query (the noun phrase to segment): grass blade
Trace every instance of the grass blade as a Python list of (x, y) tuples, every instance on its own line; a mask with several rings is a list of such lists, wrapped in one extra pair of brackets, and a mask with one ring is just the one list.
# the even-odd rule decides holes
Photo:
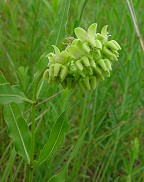
[(0, 70), (0, 84), (8, 83), (7, 82), (7, 81), (5, 77), (4, 76)]
[(60, 172), (53, 176), (47, 181), (50, 182), (58, 182), (58, 181), (62, 182), (66, 181), (66, 180), (68, 176), (68, 167), (71, 161), (77, 154), (79, 149), (82, 144), (84, 138), (87, 131), (86, 129), (79, 138), (76, 144), (73, 149), (73, 151), (72, 151), (68, 160), (66, 164), (65, 164)]
[(52, 49), (51, 45), (57, 45), (59, 41), (63, 39), (65, 37), (66, 33), (66, 28), (68, 13), (69, 12), (70, 0), (63, 0), (61, 4), (59, 12), (57, 18), (55, 22), (54, 28), (52, 32), (50, 34), (47, 46), (48, 50), (51, 50)]

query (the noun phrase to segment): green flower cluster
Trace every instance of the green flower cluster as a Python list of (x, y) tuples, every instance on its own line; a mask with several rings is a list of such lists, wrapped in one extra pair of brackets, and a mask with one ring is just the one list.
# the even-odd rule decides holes
[(95, 23), (89, 27), (87, 32), (83, 29), (79, 27), (74, 29), (77, 38), (72, 41), (71, 45), (61, 52), (56, 46), (53, 46), (55, 53), (51, 53), (47, 55), (48, 59), (49, 59), (48, 68), (44, 73), (44, 77), (47, 77), (49, 82), (61, 83), (62, 87), (70, 89), (75, 87), (78, 85), (83, 88), (88, 90), (95, 89), (98, 82), (102, 80), (106, 77), (110, 77), (110, 72), (112, 69), (112, 65), (113, 61), (117, 61), (119, 56), (118, 50), (121, 49), (120, 45), (114, 40), (108, 41), (108, 37), (107, 26), (104, 26), (101, 31), (101, 33), (96, 33), (97, 28), (97, 24)]

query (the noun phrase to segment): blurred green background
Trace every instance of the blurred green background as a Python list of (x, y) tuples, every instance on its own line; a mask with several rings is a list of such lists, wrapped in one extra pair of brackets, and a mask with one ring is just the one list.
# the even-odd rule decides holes
[[(54, 95), (55, 96), (37, 109), (37, 128), (36, 132), (37, 136), (36, 145), (38, 151), (46, 141), (49, 135), (49, 131), (55, 120), (65, 108), (69, 108), (68, 114), (71, 128), (66, 137), (64, 145), (53, 158), (40, 167), (35, 172), (34, 181), (46, 181), (61, 168), (69, 155), (69, 152), (74, 145), (79, 135), (88, 127), (88, 131), (83, 144), (77, 156), (71, 163), (69, 170), (69, 182), (110, 182), (125, 181), (144, 182), (144, 80), (144, 55), (139, 40), (135, 31), (131, 15), (125, 0), (45, 0), (0, 0), (0, 69), (10, 83), (15, 84), (19, 84), (22, 89), (30, 99), (32, 93), (31, 89), (32, 87), (33, 75), (36, 70), (36, 65), (41, 55), (45, 52), (49, 53), (52, 49), (51, 45), (57, 43), (58, 47), (62, 50), (65, 42), (64, 38), (68, 37), (70, 42), (70, 37), (75, 36), (73, 31), (75, 27), (80, 26), (87, 29), (89, 25), (95, 22), (98, 23), (98, 33), (105, 24), (109, 26), (109, 32), (112, 36), (122, 47), (119, 60), (113, 66), (111, 77), (102, 82), (98, 85), (96, 90), (87, 92), (77, 88), (71, 91), (65, 90), (58, 86), (44, 84), (45, 89), (42, 89), (39, 102)], [(1, 181), (26, 181), (25, 171), (26, 167), (20, 157), (13, 154), (12, 148), (13, 142), (7, 137), (7, 127), (4, 122), (2, 112), (0, 112), (0, 120), (1, 124), (0, 135), (0, 171)], [(144, 40), (144, 0), (134, 0), (130, 2), (134, 10), (141, 36)], [(24, 109), (26, 112), (30, 105), (25, 105)], [(28, 113), (25, 117), (29, 118)]]

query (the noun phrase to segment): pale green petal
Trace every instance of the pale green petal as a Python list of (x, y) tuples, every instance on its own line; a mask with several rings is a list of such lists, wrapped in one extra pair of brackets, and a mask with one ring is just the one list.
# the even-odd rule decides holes
[(70, 53), (69, 55), (68, 51), (65, 50), (61, 52), (60, 55), (59, 61), (65, 63), (67, 60), (69, 56), (70, 58)]
[(47, 56), (49, 60), (49, 65), (54, 64), (56, 62), (55, 55), (56, 54), (51, 53), (47, 55)]
[(56, 56), (57, 59), (59, 59), (60, 53), (60, 51), (56, 46), (52, 45), (54, 49)]
[(94, 39), (96, 35), (97, 27), (97, 23), (95, 23), (91, 25), (90, 26), (88, 29), (88, 36)]
[(102, 43), (98, 40), (96, 38), (95, 42), (96, 44), (96, 48), (101, 49), (102, 49)]
[(75, 28), (74, 31), (78, 39), (79, 39), (84, 42), (88, 40), (88, 36), (87, 32), (83, 29), (79, 27), (77, 28)]
[(58, 76), (59, 73), (62, 66), (62, 64), (57, 63), (55, 64), (54, 65), (54, 75), (55, 77)]
[(107, 32), (108, 25), (107, 25), (103, 27), (101, 31), (101, 35), (106, 39), (108, 38), (108, 30)]
[(76, 59), (79, 59), (82, 55), (77, 47), (73, 45), (71, 45), (68, 49), (68, 51), (71, 56), (72, 57)]

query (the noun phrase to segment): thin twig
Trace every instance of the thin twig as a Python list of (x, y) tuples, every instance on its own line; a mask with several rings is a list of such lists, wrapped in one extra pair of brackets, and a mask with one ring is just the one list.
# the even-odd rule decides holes
[(141, 37), (138, 25), (135, 13), (133, 8), (132, 5), (131, 5), (129, 0), (126, 0), (128, 6), (132, 19), (136, 33), (139, 39), (140, 44), (143, 51), (144, 53), (144, 43), (142, 37)]
[[(42, 101), (35, 106), (37, 107), (45, 103), (58, 95), (62, 92), (63, 92), (64, 89), (62, 90), (57, 93)], [(31, 111), (33, 109), (31, 108), (26, 111), (23, 113), (25, 114)]]
[(63, 92), (64, 89), (62, 90), (48, 98), (42, 101), (35, 106), (37, 107), (42, 104), (43, 104), (48, 101), (55, 97), (62, 92)]

